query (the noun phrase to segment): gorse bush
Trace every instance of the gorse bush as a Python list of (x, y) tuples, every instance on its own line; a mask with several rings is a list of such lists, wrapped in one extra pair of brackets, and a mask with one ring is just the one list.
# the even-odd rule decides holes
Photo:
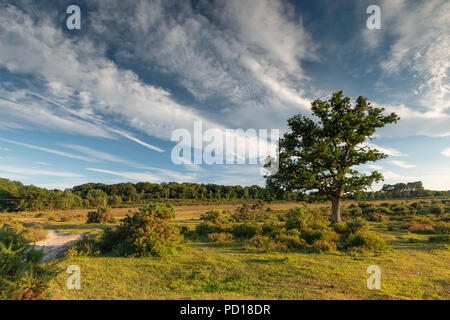
[(300, 229), (310, 227), (314, 221), (319, 219), (319, 216), (317, 212), (307, 208), (303, 207), (297, 207), (289, 211), (288, 219), (286, 222), (286, 229)]
[(93, 257), (100, 256), (101, 252), (101, 248), (100, 247), (99, 242), (93, 239), (83, 238), (74, 245), (69, 248), (64, 254), (64, 255), (68, 257), (77, 256)]
[(96, 211), (88, 212), (88, 218), (86, 223), (90, 224), (91, 223), (115, 223), (116, 221), (114, 217), (112, 215), (110, 208), (103, 207), (99, 207)]
[(200, 220), (207, 222), (210, 222), (214, 224), (221, 224), (223, 221), (223, 216), (221, 212), (217, 210), (212, 210), (200, 215)]
[(42, 264), (44, 252), (40, 250), (37, 250), (30, 246), (30, 242), (20, 233), (6, 225), (0, 227), (0, 299), (19, 299), (26, 300), (45, 299), (47, 296), (47, 291), (49, 286), (49, 282), (55, 278), (60, 271), (54, 264), (46, 265)]
[[(327, 252), (337, 250), (352, 250), (356, 248), (367, 250), (379, 251), (384, 250), (387, 246), (383, 240), (368, 232), (368, 222), (360, 216), (349, 219), (346, 223), (330, 225), (330, 220), (327, 216), (327, 212), (322, 210), (314, 210), (304, 207), (297, 207), (285, 213), (266, 210), (264, 211), (270, 214), (267, 219), (261, 219), (261, 214), (256, 220), (254, 215), (248, 214), (247, 209), (251, 212), (252, 208), (248, 206), (244, 206), (231, 213), (210, 211), (200, 217), (202, 221), (196, 228), (194, 233), (199, 236), (206, 237), (211, 241), (218, 243), (231, 243), (230, 236), (234, 245), (242, 244), (245, 249), (256, 249), (266, 251), (273, 251), (312, 250), (318, 252)], [(244, 217), (241, 212), (246, 212), (245, 218), (253, 217), (251, 219), (242, 221)], [(354, 210), (361, 207), (353, 206)], [(236, 215), (241, 218), (236, 220)]]
[(175, 212), (172, 207), (164, 205), (152, 205), (154, 204), (142, 208), (130, 215), (128, 213), (118, 226), (114, 228), (106, 229), (100, 240), (100, 245), (103, 252), (111, 252), (119, 256), (164, 256), (172, 253), (178, 248), (180, 248), (181, 240), (179, 229), (168, 221), (175, 216)]

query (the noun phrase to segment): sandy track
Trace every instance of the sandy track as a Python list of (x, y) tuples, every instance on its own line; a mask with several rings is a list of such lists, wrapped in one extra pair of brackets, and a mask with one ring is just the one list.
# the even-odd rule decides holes
[(36, 242), (35, 247), (37, 249), (43, 249), (46, 254), (43, 260), (43, 262), (56, 257), (63, 252), (70, 246), (82, 238), (85, 235), (71, 235), (67, 233), (59, 233), (53, 230), (49, 230), (47, 239), (42, 241)]

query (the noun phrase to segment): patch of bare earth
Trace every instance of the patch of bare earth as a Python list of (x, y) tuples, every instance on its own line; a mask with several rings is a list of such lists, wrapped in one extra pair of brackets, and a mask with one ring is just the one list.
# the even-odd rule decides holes
[(43, 249), (46, 254), (43, 260), (43, 262), (47, 261), (56, 257), (65, 251), (69, 247), (75, 243), (83, 237), (83, 235), (73, 235), (66, 233), (59, 233), (53, 230), (49, 230), (47, 239), (42, 241), (36, 242), (35, 247), (37, 249)]

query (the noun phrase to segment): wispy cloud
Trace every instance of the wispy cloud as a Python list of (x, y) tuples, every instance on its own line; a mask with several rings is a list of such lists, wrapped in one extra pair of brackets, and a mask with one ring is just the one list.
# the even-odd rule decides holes
[(2, 138), (0, 138), (0, 141), (2, 141), (21, 146), (31, 149), (37, 150), (57, 155), (61, 156), (75, 159), (90, 162), (98, 162), (97, 160), (79, 155), (66, 152), (48, 148), (30, 144), (25, 143), (13, 140)]
[(393, 160), (389, 161), (389, 162), (399, 167), (408, 169), (411, 168), (415, 168), (416, 166), (417, 165), (407, 163), (403, 161), (396, 160)]
[(158, 182), (160, 181), (159, 177), (152, 175), (148, 173), (136, 172), (131, 172), (115, 171), (102, 169), (92, 168), (88, 168), (86, 169), (95, 172), (108, 174), (118, 176), (127, 179), (136, 181), (149, 182)]
[(22, 175), (22, 174), (27, 175), (53, 176), (58, 177), (65, 177), (70, 178), (83, 177), (83, 175), (75, 173), (70, 172), (66, 172), (52, 171), (36, 169), (20, 167), (4, 166), (0, 166), (0, 171)]
[(408, 155), (394, 148), (387, 147), (385, 146), (381, 146), (371, 143), (367, 142), (363, 142), (365, 143), (359, 144), (363, 147), (367, 147), (371, 148), (376, 149), (381, 152), (387, 154), (388, 156), (401, 157), (407, 156)]

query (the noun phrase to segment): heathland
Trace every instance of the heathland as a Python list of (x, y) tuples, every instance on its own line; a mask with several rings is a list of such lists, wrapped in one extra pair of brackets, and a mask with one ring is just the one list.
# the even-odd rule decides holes
[[(450, 299), (450, 252), (449, 248), (450, 200), (417, 200), (345, 201), (342, 213), (344, 223), (338, 226), (330, 224), (330, 207), (326, 204), (306, 204), (299, 202), (276, 202), (264, 203), (255, 201), (237, 204), (184, 205), (171, 208), (163, 204), (155, 205), (142, 209), (128, 208), (65, 210), (34, 212), (9, 212), (0, 214), (0, 225), (6, 224), (23, 233), (31, 241), (44, 240), (51, 229), (59, 234), (81, 235), (85, 238), (60, 257), (52, 260), (63, 271), (70, 265), (80, 266), (81, 290), (69, 290), (66, 285), (68, 274), (62, 271), (51, 281), (45, 297), (55, 299)], [(366, 271), (373, 264), (381, 269), (381, 289), (368, 290), (366, 282), (370, 275)], [(130, 231), (135, 239), (142, 239), (139, 243), (128, 241)], [(144, 230), (137, 227), (142, 223), (153, 226)]]

